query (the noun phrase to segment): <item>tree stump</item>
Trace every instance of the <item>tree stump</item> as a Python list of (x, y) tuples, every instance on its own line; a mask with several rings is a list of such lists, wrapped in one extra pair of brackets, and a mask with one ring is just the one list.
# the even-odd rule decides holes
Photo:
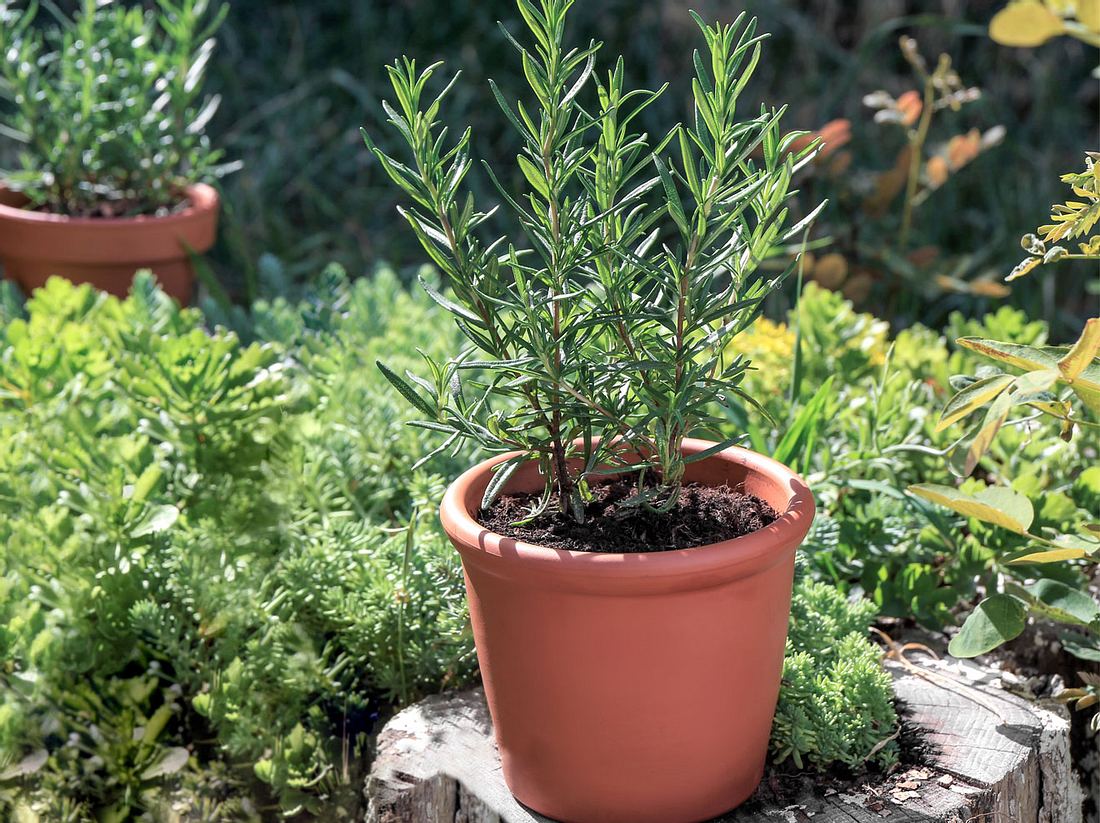
[[(1002, 688), (1000, 673), (965, 661), (926, 658), (917, 663), (888, 662), (901, 709), (929, 746), (927, 766), (900, 770), (877, 785), (865, 783), (846, 791), (815, 788), (808, 779), (799, 796), (769, 805), (765, 786), (741, 808), (722, 817), (718, 821), (773, 823), (861, 823), (871, 821), (966, 823), (978, 819), (992, 823), (1081, 823), (1084, 793), (1070, 759), (1068, 719), (1062, 707), (1031, 702)], [(552, 823), (518, 804), (504, 783), (486, 704), (481, 689), (431, 697), (398, 713), (380, 732), (376, 757), (366, 787), (370, 823)]]

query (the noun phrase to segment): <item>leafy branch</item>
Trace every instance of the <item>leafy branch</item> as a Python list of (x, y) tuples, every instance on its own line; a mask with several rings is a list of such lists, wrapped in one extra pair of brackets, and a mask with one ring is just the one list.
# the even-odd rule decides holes
[(451, 314), (471, 346), (444, 365), (426, 358), (430, 379), (379, 368), (426, 419), (414, 423), (448, 435), (443, 448), (468, 438), (493, 451), (519, 450), (520, 457), (505, 464), (486, 496), (487, 507), (519, 461), (537, 459), (548, 482), (530, 518), (551, 504), (583, 521), (593, 478), (629, 466), (644, 472), (632, 503), (660, 509), (675, 504), (688, 460), (680, 453), (684, 436), (718, 430), (715, 404), (753, 400), (738, 388), (748, 360), (726, 355), (728, 341), (747, 326), (789, 270), (764, 278), (757, 265), (814, 218), (786, 227), (792, 175), (816, 150), (812, 143), (796, 150), (779, 125), (782, 111), (762, 109), (754, 118), (738, 120), (738, 102), (762, 51), (754, 20), (711, 26), (693, 14), (706, 42), (706, 54), (694, 53), (694, 123), (674, 126), (657, 142), (632, 129), (638, 115), (665, 90), (626, 89), (621, 57), (603, 77), (595, 69), (600, 43), (570, 49), (563, 45), (570, 0), (517, 0), (528, 34), (526, 43), (504, 30), (518, 54), (531, 99), (508, 100), (494, 82), (489, 83), (505, 118), (522, 138), (516, 165), (526, 185), (522, 192), (511, 191), (489, 165), (483, 167), (514, 220), (513, 233), (485, 242), (479, 234), (496, 209), (480, 211), (462, 185), (473, 166), (469, 128), (449, 146), (439, 110), (457, 75), (432, 98), (425, 92), (440, 64), (419, 71), (415, 61), (404, 57), (387, 68), (397, 103), (382, 106), (409, 149), (404, 160), (385, 153), (364, 133), (367, 145), (389, 177), (413, 200), (400, 212), (444, 277), (446, 291), (424, 282), (428, 294)]

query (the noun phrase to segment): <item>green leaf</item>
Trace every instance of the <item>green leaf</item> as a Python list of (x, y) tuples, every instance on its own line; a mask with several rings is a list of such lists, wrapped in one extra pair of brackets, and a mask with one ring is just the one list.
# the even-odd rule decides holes
[(1021, 634), (1026, 626), (1027, 613), (1024, 604), (1016, 598), (1005, 594), (995, 594), (983, 600), (967, 618), (957, 635), (951, 639), (948, 650), (951, 655), (961, 658), (971, 658), (986, 653)]
[(700, 461), (710, 457), (736, 445), (743, 440), (743, 435), (739, 434), (720, 442), (696, 453), (683, 457), (683, 463), (688, 464)]
[(1019, 344), (1007, 343), (984, 339), (964, 337), (955, 341), (960, 345), (999, 362), (1029, 371), (1058, 368), (1058, 358), (1047, 349)]
[(502, 491), (505, 485), (522, 463), (528, 459), (528, 455), (521, 455), (495, 467), (493, 475), (483, 495), (481, 506), (483, 510), (491, 506)]
[(1061, 639), (1064, 650), (1078, 659), (1094, 662), (1100, 662), (1100, 650), (1095, 643), (1088, 645), (1082, 641), (1082, 638), (1069, 636), (1067, 632)]
[(1048, 391), (1056, 384), (1061, 375), (1057, 369), (1044, 369), (1028, 372), (1015, 378), (1013, 382), (1012, 390), (1017, 402), (1024, 402), (1033, 395)]
[(138, 503), (143, 502), (156, 485), (162, 475), (162, 470), (158, 464), (152, 463), (145, 469), (135, 482), (132, 488), (130, 496), (131, 501)]
[(685, 175), (691, 194), (697, 199), (701, 199), (702, 193), (702, 187), (698, 174), (694, 157), (694, 152), (691, 146), (685, 130), (681, 128), (678, 132), (681, 154)]
[(550, 195), (548, 184), (542, 172), (533, 162), (523, 155), (517, 155), (516, 159), (520, 168), (530, 185), (545, 199), (549, 199)]
[(808, 403), (800, 410), (774, 450), (772, 457), (779, 462), (789, 466), (792, 461), (797, 461), (804, 465), (808, 465), (820, 430), (825, 422), (825, 412), (832, 395), (832, 388), (835, 376), (831, 374), (818, 389)]
[(1049, 579), (1041, 579), (1023, 588), (1038, 602), (1032, 606), (1046, 616), (1059, 622), (1083, 625), (1088, 625), (1100, 617), (1100, 606), (1093, 597), (1087, 593), (1071, 587), (1061, 582)]
[(959, 514), (999, 526), (1019, 534), (1026, 534), (1034, 518), (1033, 506), (1027, 497), (1009, 488), (996, 486), (983, 489), (975, 495), (970, 495), (950, 486), (935, 484), (917, 484), (909, 487), (909, 491), (925, 499), (946, 507)]
[(437, 415), (437, 411), (413, 390), (411, 386), (403, 379), (397, 375), (380, 361), (376, 361), (376, 365), (389, 382), (415, 407), (433, 420)]
[(446, 310), (463, 318), (471, 322), (480, 324), (482, 320), (477, 314), (440, 293), (434, 286), (421, 275), (418, 275), (418, 280), (421, 286), (431, 299)]
[(170, 528), (179, 517), (180, 511), (177, 507), (169, 504), (151, 507), (139, 522), (130, 532), (131, 536), (137, 538), (162, 532)]
[(944, 409), (935, 430), (939, 433), (995, 398), (1011, 384), (1014, 379), (1012, 375), (1000, 374), (974, 382), (958, 393), (951, 399)]
[(658, 171), (665, 192), (668, 212), (684, 235), (689, 235), (688, 222), (674, 181), (666, 165), (658, 156), (654, 154), (653, 161)]
[(1013, 403), (1013, 395), (1001, 393), (989, 407), (981, 425), (970, 440), (967, 449), (963, 466), (963, 475), (968, 476), (972, 473), (992, 443), (1011, 410)]
[(191, 755), (186, 748), (178, 747), (171, 747), (153, 764), (143, 771), (141, 775), (142, 780), (149, 780), (177, 773), (185, 767)]

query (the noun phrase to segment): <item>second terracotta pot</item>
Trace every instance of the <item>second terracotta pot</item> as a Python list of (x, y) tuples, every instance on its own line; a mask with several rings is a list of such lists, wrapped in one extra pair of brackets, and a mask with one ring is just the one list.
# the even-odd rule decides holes
[(27, 292), (39, 287), (52, 275), (59, 275), (78, 283), (85, 282), (121, 297), (127, 293), (135, 270), (151, 268), (163, 290), (184, 304), (191, 300), (194, 277), (187, 249), (200, 253), (208, 251), (215, 239), (219, 205), (218, 193), (210, 185), (198, 184), (186, 189), (190, 204), (180, 212), (164, 216), (145, 216), (112, 218), (72, 217), (23, 208), (28, 202), (23, 195), (0, 186), (0, 257), (7, 277), (17, 282)]
[[(687, 480), (739, 488), (766, 500), (781, 516), (773, 524), (750, 535), (704, 547), (653, 553), (589, 553), (543, 548), (491, 533), (474, 519), (494, 465), (509, 458), (508, 454), (482, 463), (462, 475), (448, 489), (441, 508), (442, 524), (462, 556), (477, 652), (507, 784), (520, 802), (547, 816), (571, 823), (676, 823), (707, 820), (743, 802), (762, 777), (783, 662), (796, 548), (803, 541), (815, 513), (808, 486), (785, 466), (753, 452), (732, 448), (688, 466)], [(517, 470), (506, 491), (534, 491), (543, 483), (534, 463)], [(697, 453), (712, 444), (688, 439), (684, 453)]]

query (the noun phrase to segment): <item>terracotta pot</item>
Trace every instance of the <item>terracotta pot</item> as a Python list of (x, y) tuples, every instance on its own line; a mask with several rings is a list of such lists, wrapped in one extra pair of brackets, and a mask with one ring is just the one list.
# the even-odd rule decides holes
[[(442, 524), (462, 557), (477, 652), (507, 783), (518, 801), (547, 816), (572, 823), (704, 821), (736, 806), (754, 792), (763, 772), (781, 674), (796, 550), (809, 529), (816, 508), (807, 485), (784, 465), (747, 450), (732, 448), (688, 466), (687, 480), (742, 489), (767, 501), (781, 516), (772, 525), (749, 535), (704, 547), (652, 553), (590, 553), (544, 548), (493, 534), (474, 520), (493, 465), (509, 458), (508, 454), (483, 462), (460, 476), (448, 489), (441, 507)], [(541, 490), (543, 480), (533, 462), (518, 469), (506, 488), (509, 492)], [(683, 451), (694, 454), (713, 444), (687, 439)]]
[(79, 283), (85, 282), (119, 296), (127, 294), (135, 270), (151, 268), (165, 292), (183, 303), (189, 302), (192, 295), (193, 273), (187, 254), (186, 246), (199, 253), (209, 250), (215, 239), (219, 200), (216, 190), (206, 184), (197, 184), (186, 189), (192, 204), (181, 212), (161, 217), (87, 218), (66, 216), (22, 208), (28, 202), (23, 195), (0, 186), (0, 259), (7, 277), (16, 281), (28, 292), (44, 284), (50, 275), (60, 275)]

